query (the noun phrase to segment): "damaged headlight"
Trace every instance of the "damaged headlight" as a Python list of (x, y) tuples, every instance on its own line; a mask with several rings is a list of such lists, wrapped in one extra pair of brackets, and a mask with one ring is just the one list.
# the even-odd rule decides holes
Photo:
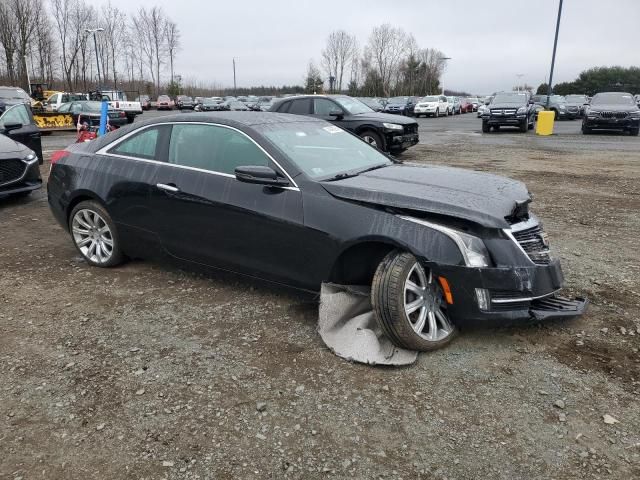
[(485, 267), (489, 265), (490, 256), (483, 241), (477, 237), (455, 229), (441, 225), (432, 223), (421, 219), (405, 216), (401, 216), (400, 218), (432, 228), (443, 233), (452, 239), (458, 247), (464, 259), (466, 266), (473, 267)]

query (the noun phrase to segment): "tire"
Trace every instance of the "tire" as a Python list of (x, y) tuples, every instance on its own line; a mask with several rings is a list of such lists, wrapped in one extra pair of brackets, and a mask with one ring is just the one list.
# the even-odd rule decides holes
[(425, 270), (411, 253), (395, 250), (388, 254), (382, 261), (376, 270), (372, 284), (371, 297), (372, 304), (378, 324), (397, 347), (420, 351), (430, 351), (443, 347), (452, 341), (458, 331), (449, 318), (443, 294), (434, 272)]
[(487, 121), (483, 121), (482, 124), (482, 132), (485, 133), (489, 133), (491, 128)]
[(69, 216), (69, 229), (74, 244), (79, 252), (89, 265), (106, 268), (116, 266), (124, 261), (124, 255), (120, 248), (119, 238), (113, 221), (104, 207), (95, 201), (81, 201), (76, 205)]
[(499, 130), (500, 132), (500, 125), (494, 125), (493, 127), (494, 131), (498, 132)]
[(440, 116), (439, 111), (439, 109), (437, 108), (434, 116), (436, 117), (436, 118)]
[(130, 124), (134, 122), (135, 116), (129, 116), (125, 117), (127, 118), (127, 123)]
[(634, 136), (638, 136), (640, 132), (640, 128), (633, 128), (629, 130), (630, 135)]
[(519, 127), (520, 132), (523, 133), (527, 133), (528, 129), (528, 124), (527, 120), (523, 120), (525, 121), (522, 121)]
[(581, 130), (583, 134), (588, 134), (592, 133), (592, 129), (586, 126), (584, 122), (582, 124)]
[(554, 121), (560, 120), (559, 119), (558, 111), (554, 109), (550, 110), (554, 113)]
[(375, 132), (371, 130), (366, 130), (362, 132), (361, 131), (360, 136), (362, 140), (371, 145), (374, 146), (380, 150), (384, 150), (384, 145), (382, 140), (380, 136)]

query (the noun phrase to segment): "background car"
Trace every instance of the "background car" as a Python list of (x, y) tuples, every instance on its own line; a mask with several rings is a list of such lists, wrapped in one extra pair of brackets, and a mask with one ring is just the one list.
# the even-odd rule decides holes
[(355, 98), (344, 95), (305, 95), (280, 99), (269, 111), (311, 116), (329, 121), (334, 124), (361, 137), (364, 141), (384, 151), (400, 152), (418, 143), (418, 125), (416, 121), (399, 115), (391, 115), (384, 113), (375, 112), (363, 103)]
[[(90, 126), (99, 126), (101, 117), (102, 102), (85, 100), (83, 101), (70, 102), (62, 105), (58, 108), (58, 113), (69, 113), (72, 115), (74, 124), (78, 124), (80, 118), (80, 123), (84, 123)], [(109, 124), (113, 127), (120, 127), (128, 123), (125, 111), (109, 108), (108, 113), (108, 118)]]
[(595, 95), (591, 100), (590, 104), (585, 113), (582, 123), (582, 131), (584, 135), (590, 133), (595, 129), (617, 130), (628, 131), (631, 135), (638, 136), (640, 131), (640, 109), (630, 93), (618, 92), (603, 92)]
[(156, 106), (157, 110), (172, 110), (174, 105), (174, 103), (168, 95), (160, 95), (157, 99)]
[(473, 105), (469, 100), (468, 98), (464, 97), (463, 96), (460, 100), (461, 106), (461, 112), (464, 113), (469, 113), (473, 112)]
[(0, 134), (0, 199), (10, 196), (17, 196), (28, 195), (34, 190), (41, 188), (42, 184), (42, 180), (40, 174), (38, 158), (34, 151), (24, 145), (13, 140), (7, 135), (11, 133), (13, 127), (12, 124), (4, 124), (0, 129), (5, 134)]
[(21, 88), (17, 87), (6, 87), (0, 86), (0, 114), (8, 107), (18, 104), (22, 104), (31, 105), (31, 99), (27, 93)]
[(449, 104), (451, 108), (451, 114), (455, 115), (456, 114), (461, 114), (461, 107), (460, 98), (456, 96), (448, 96), (447, 99)]
[(222, 108), (222, 109), (232, 111), (250, 111), (249, 107), (244, 103), (238, 100), (229, 100), (225, 101), (220, 104)]
[(402, 96), (398, 97), (393, 97), (389, 98), (388, 102), (385, 106), (383, 112), (391, 114), (399, 114), (407, 116), (413, 115), (415, 105), (418, 101), (418, 97), (408, 96)]
[(564, 97), (567, 105), (570, 107), (576, 107), (578, 110), (578, 116), (581, 117), (583, 116), (586, 108), (589, 104), (589, 99), (586, 95), (576, 94), (571, 94)]
[(487, 133), (492, 128), (496, 131), (505, 126), (512, 127), (517, 127), (522, 133), (526, 133), (528, 130), (533, 129), (535, 120), (535, 108), (528, 92), (498, 92), (494, 97), (482, 115), (482, 132)]
[(142, 110), (149, 110), (151, 106), (151, 102), (150, 97), (149, 95), (139, 95), (141, 96), (137, 97), (135, 101), (137, 101), (141, 104)]
[(451, 107), (446, 96), (442, 95), (430, 95), (421, 98), (414, 108), (414, 114), (417, 118), (422, 115), (427, 116), (439, 117), (440, 116), (448, 116), (451, 110)]
[(478, 97), (468, 97), (468, 101), (472, 104), (472, 111), (477, 111), (478, 107), (481, 103)]
[(548, 105), (547, 102), (547, 95), (539, 95), (537, 94), (532, 97), (534, 103), (543, 107), (547, 110), (553, 111), (557, 120), (562, 119), (568, 119), (572, 120), (580, 116), (580, 107), (576, 105), (569, 105), (565, 99), (565, 97), (560, 95), (550, 95)]
[(41, 165), (43, 162), (43, 158), (41, 142), (41, 134), (40, 130), (35, 123), (31, 109), (26, 103), (21, 102), (16, 104), (9, 106), (0, 114), (0, 134), (6, 135), (13, 140), (24, 145), (35, 153)]
[(223, 110), (219, 107), (224, 101), (219, 97), (206, 97), (201, 100), (200, 104), (196, 108), (197, 110), (202, 111), (216, 111)]
[(371, 97), (355, 97), (374, 111), (377, 112), (381, 112), (384, 110), (384, 106), (375, 98)]
[(176, 107), (182, 110), (189, 109), (194, 109), (195, 105), (194, 101), (193, 100), (190, 96), (183, 95), (179, 95), (176, 99)]

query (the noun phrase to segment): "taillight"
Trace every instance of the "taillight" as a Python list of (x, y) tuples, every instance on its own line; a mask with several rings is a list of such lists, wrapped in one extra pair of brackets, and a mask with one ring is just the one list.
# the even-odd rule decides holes
[(115, 108), (118, 109), (119, 107), (119, 102), (116, 102)]
[(121, 111), (119, 114), (120, 117), (126, 117), (126, 115), (124, 111)]
[(52, 166), (53, 165), (59, 161), (65, 158), (70, 155), (70, 152), (66, 150), (61, 150), (54, 152), (51, 156), (50, 162)]

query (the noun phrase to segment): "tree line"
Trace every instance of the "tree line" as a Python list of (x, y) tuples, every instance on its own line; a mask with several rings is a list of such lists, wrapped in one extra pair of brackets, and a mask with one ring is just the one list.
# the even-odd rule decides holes
[(347, 92), (351, 95), (372, 96), (415, 95), (440, 93), (440, 79), (446, 66), (446, 57), (440, 50), (433, 48), (420, 48), (412, 34), (386, 23), (373, 28), (362, 49), (356, 37), (343, 30), (332, 31), (327, 38), (325, 48), (321, 51), (319, 66), (313, 59), (309, 62), (304, 80), (305, 90), (310, 93), (326, 89), (331, 93), (340, 92)]
[[(143, 6), (134, 13), (125, 12), (109, 3), (98, 9), (86, 0), (1, 0), (0, 5), (0, 80), (5, 83), (28, 89), (29, 79), (34, 83), (46, 83), (51, 87), (72, 91), (87, 91), (100, 87), (130, 89), (159, 94), (164, 76), (168, 69), (170, 83), (174, 83), (174, 60), (180, 49), (180, 30), (159, 6)], [(93, 34), (89, 31), (97, 28), (102, 30)], [(98, 64), (101, 75), (98, 79)]]
[[(552, 87), (553, 93), (558, 95), (579, 94), (594, 95), (599, 92), (608, 91), (621, 91), (636, 94), (640, 93), (640, 67), (623, 67), (619, 66), (607, 67), (594, 67), (581, 72), (574, 81), (558, 83)], [(548, 83), (543, 83), (537, 87), (537, 94), (547, 94), (548, 90)]]

